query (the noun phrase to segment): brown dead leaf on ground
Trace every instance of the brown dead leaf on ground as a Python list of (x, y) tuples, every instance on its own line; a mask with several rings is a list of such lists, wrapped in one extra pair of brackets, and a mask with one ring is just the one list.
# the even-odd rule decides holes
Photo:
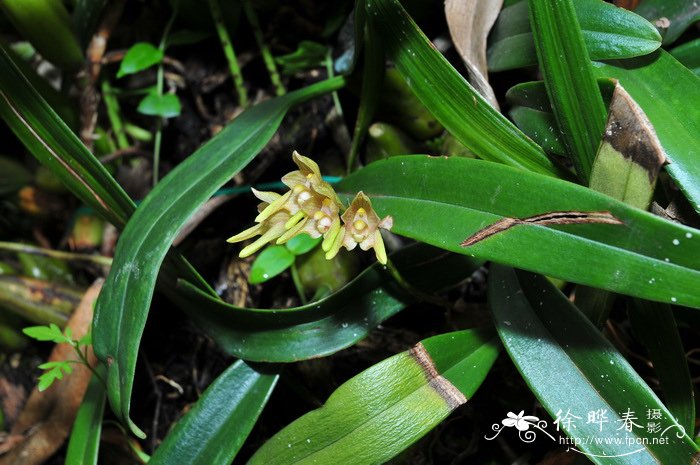
[(486, 54), (486, 44), (488, 35), (499, 14), (503, 0), (445, 0), (445, 14), (451, 38), (465, 65), (469, 74), (469, 81), (484, 98), (495, 108), (499, 108), (495, 95), (488, 81), (488, 74)]
[[(56, 382), (46, 391), (40, 392), (35, 388), (5, 441), (0, 446), (0, 465), (37, 465), (42, 463), (54, 454), (62, 445), (69, 433), (91, 377), (90, 369), (80, 364), (75, 364), (73, 372), (62, 380)], [(67, 323), (72, 332), (74, 338), (78, 339), (90, 330), (94, 304), (104, 280), (99, 279), (87, 290), (76, 310)], [(51, 353), (48, 361), (73, 360), (79, 359), (69, 344), (57, 344)], [(95, 365), (96, 360), (90, 349), (88, 360)]]

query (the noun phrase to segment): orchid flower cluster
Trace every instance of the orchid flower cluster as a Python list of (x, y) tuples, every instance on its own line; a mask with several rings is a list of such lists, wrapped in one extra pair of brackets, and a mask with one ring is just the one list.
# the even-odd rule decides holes
[(372, 207), (370, 200), (363, 192), (359, 192), (341, 216), (340, 212), (344, 207), (332, 186), (322, 178), (318, 165), (312, 160), (294, 151), (292, 159), (299, 169), (283, 176), (281, 180), (289, 189), (286, 193), (264, 192), (253, 189), (254, 195), (263, 202), (258, 207), (259, 214), (255, 219), (256, 225), (228, 239), (229, 243), (240, 242), (260, 235), (256, 240), (242, 249), (239, 255), (242, 258), (252, 255), (266, 244), (274, 241), (281, 244), (300, 234), (307, 234), (314, 238), (323, 237), (322, 246), (326, 260), (334, 258), (342, 247), (352, 250), (357, 246), (366, 251), (373, 247), (379, 263), (387, 264), (387, 256), (380, 229), (390, 230), (394, 222), (391, 216), (380, 219)]

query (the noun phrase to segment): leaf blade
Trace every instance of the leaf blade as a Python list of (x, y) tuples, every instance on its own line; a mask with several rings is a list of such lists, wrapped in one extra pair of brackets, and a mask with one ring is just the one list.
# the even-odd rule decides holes
[[(338, 184), (339, 192), (363, 191), (372, 198), (374, 208), (381, 216), (392, 215), (394, 219), (392, 231), (448, 250), (518, 267), (571, 281), (658, 301), (700, 308), (700, 297), (693, 290), (699, 277), (700, 232), (655, 216), (578, 185), (484, 161), (459, 158), (446, 159), (421, 156), (403, 156), (373, 163)], [(483, 228), (504, 218), (524, 218), (544, 213), (569, 211), (610, 212), (625, 226), (586, 224), (555, 227), (517, 226), (467, 248), (459, 247), (461, 242)]]
[(194, 406), (175, 426), (148, 461), (154, 465), (165, 465), (175, 463), (186, 463), (194, 465), (229, 465), (234, 458), (250, 432), (276, 385), (279, 375), (269, 368), (263, 369), (251, 367), (242, 361), (237, 361), (213, 381)]
[[(640, 415), (648, 409), (658, 409), (665, 418), (664, 426), (672, 430), (664, 435), (670, 441), (666, 444), (654, 444), (649, 434), (639, 430), (628, 431), (615, 425), (612, 434), (605, 430), (605, 437), (621, 438), (622, 443), (585, 441), (585, 437), (600, 437), (599, 424), (578, 422), (571, 427), (562, 422), (560, 426), (573, 438), (579, 438), (580, 447), (590, 460), (599, 465), (619, 465), (622, 456), (629, 456), (636, 463), (662, 464), (688, 463), (697, 451), (697, 447), (687, 434), (676, 435), (679, 426), (666, 408), (622, 356), (576, 308), (544, 277), (494, 265), (489, 286), (489, 299), (499, 335), (507, 351), (535, 395), (552, 416), (557, 416), (557, 411), (564, 412), (570, 411), (581, 419), (584, 412), (601, 409), (606, 411), (611, 421), (622, 421), (622, 412), (629, 410)], [(565, 390), (558, 389), (560, 379), (569, 379), (569, 388)], [(647, 437), (648, 444), (640, 447), (639, 437)]]
[(138, 347), (145, 323), (159, 269), (172, 242), (191, 214), (255, 156), (273, 135), (288, 109), (298, 103), (341, 87), (344, 82), (342, 78), (335, 78), (264, 102), (244, 112), (218, 134), (166, 176), (144, 200), (127, 225), (116, 248), (112, 269), (96, 304), (93, 331), (94, 348), (97, 356), (108, 365), (108, 398), (115, 413), (138, 435), (144, 434), (129, 420), (129, 405)]

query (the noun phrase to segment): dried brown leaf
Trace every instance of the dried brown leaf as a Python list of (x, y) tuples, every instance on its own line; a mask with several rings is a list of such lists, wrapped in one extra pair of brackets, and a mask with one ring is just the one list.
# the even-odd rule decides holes
[[(13, 427), (7, 440), (0, 447), (6, 449), (6, 453), (0, 457), (0, 465), (37, 465), (42, 463), (54, 454), (62, 445), (69, 433), (91, 377), (90, 369), (80, 364), (75, 364), (73, 372), (62, 380), (57, 382), (44, 392), (40, 392), (35, 388), (31, 394), (22, 412)], [(80, 338), (89, 332), (92, 319), (93, 307), (102, 285), (102, 279), (95, 282), (86, 292), (76, 310), (67, 323), (67, 327), (71, 329), (74, 338)], [(77, 360), (78, 358), (71, 346), (66, 344), (56, 344), (48, 361)], [(89, 360), (92, 364), (96, 364), (96, 360), (90, 349)]]
[(503, 0), (445, 0), (445, 13), (448, 26), (454, 45), (460, 54), (468, 70), (470, 83), (497, 109), (499, 108), (495, 95), (488, 81), (486, 53), (486, 44), (488, 35), (500, 11)]

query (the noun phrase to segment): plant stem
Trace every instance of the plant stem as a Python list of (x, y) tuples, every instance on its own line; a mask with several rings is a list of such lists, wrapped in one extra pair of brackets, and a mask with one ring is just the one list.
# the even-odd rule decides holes
[[(327, 78), (329, 79), (334, 77), (333, 62), (331, 53), (330, 48), (326, 55), (325, 64), (327, 72)], [(343, 110), (341, 105), (337, 91), (332, 91), (332, 97), (336, 111), (338, 116), (342, 118), (343, 114)]]
[(0, 241), (0, 250), (4, 250), (16, 252), (47, 256), (68, 261), (84, 261), (106, 266), (110, 266), (112, 262), (112, 258), (96, 255), (80, 254), (55, 250), (49, 249), (23, 244), (8, 242), (4, 242)]
[(260, 27), (257, 15), (249, 0), (243, 0), (243, 7), (247, 18), (253, 30), (255, 37), (266, 67), (270, 76), (270, 80), (275, 88), (277, 96), (285, 95), (286, 90), (283, 84), (274, 59), (269, 48), (264, 40), (262, 29)]
[(225, 55), (227, 59), (234, 84), (238, 96), (239, 106), (244, 107), (248, 106), (248, 99), (246, 90), (244, 84), (242, 75), (232, 43), (224, 22), (220, 7), (217, 0), (209, 0), (210, 11)]
[(92, 366), (89, 362), (87, 356), (87, 352), (88, 348), (86, 346), (84, 354), (80, 349), (77, 341), (72, 341), (71, 345), (72, 345), (76, 353), (80, 359), (80, 363), (84, 364), (92, 373), (102, 384), (108, 390), (108, 385), (104, 379)]
[(126, 135), (120, 114), (119, 104), (108, 81), (104, 80), (102, 83), (102, 93), (107, 113), (108, 118), (116, 139), (118, 148), (121, 150), (128, 148), (130, 145)]
[[(159, 169), (161, 146), (162, 138), (163, 118), (158, 116), (154, 138), (153, 167), (153, 186), (157, 185), (159, 178)], [(164, 30), (159, 46), (159, 50), (164, 53), (167, 45), (167, 38), (177, 15), (177, 7), (175, 6), (171, 16)], [(163, 96), (164, 84), (164, 71), (163, 62), (161, 61), (158, 66), (157, 75), (156, 92), (159, 97)]]
[(304, 289), (302, 284), (298, 273), (298, 269), (296, 265), (296, 261), (294, 261), (291, 266), (291, 277), (302, 304), (303, 305), (307, 304), (308, 301), (305, 294)]

